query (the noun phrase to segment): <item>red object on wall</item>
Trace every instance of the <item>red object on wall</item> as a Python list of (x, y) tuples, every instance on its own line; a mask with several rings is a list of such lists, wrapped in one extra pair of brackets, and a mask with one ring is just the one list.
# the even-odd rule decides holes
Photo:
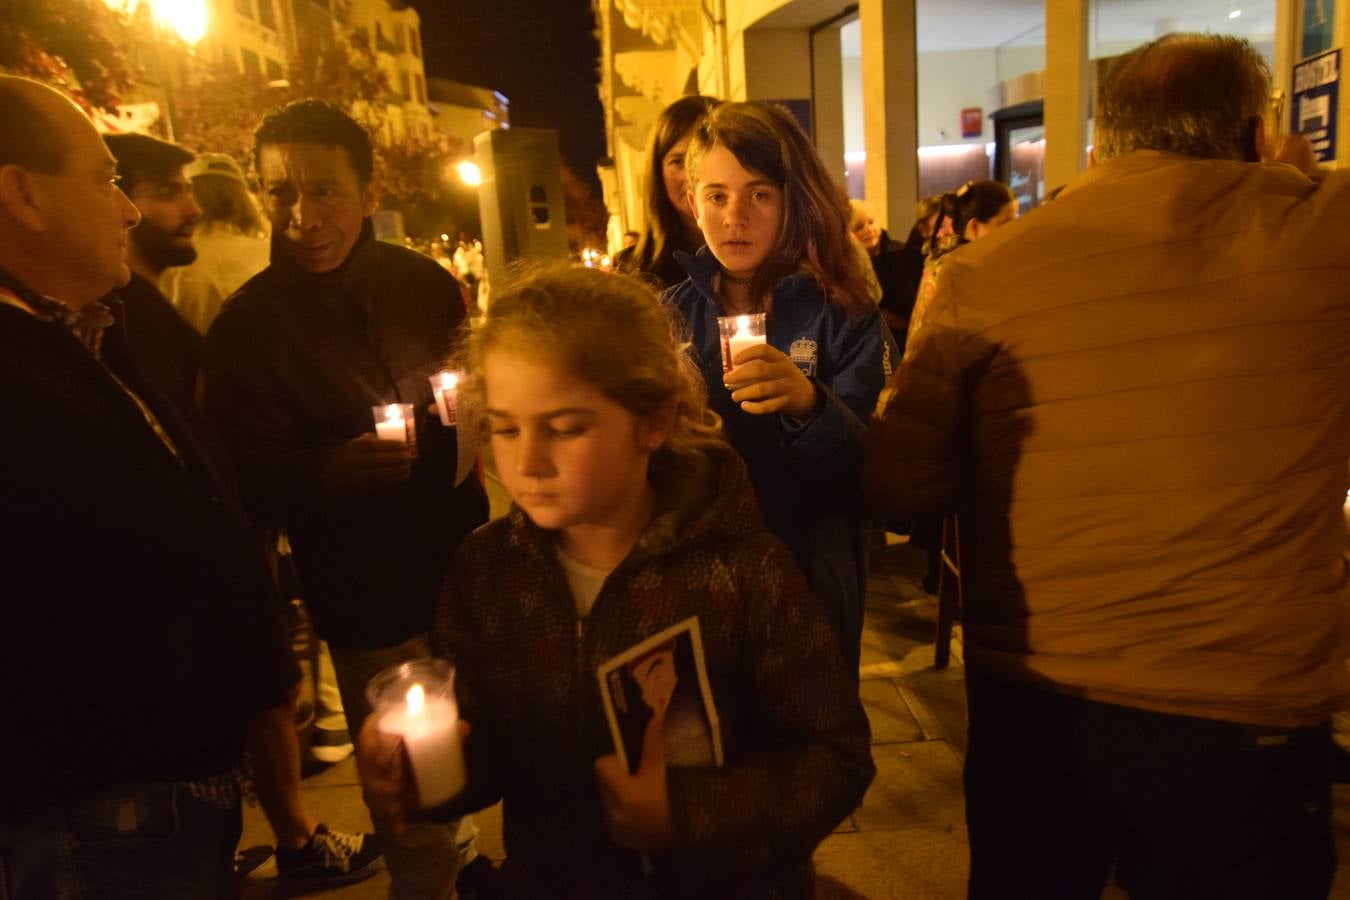
[(963, 108), (961, 114), (962, 138), (969, 138), (981, 137), (983, 131), (983, 117), (982, 108)]

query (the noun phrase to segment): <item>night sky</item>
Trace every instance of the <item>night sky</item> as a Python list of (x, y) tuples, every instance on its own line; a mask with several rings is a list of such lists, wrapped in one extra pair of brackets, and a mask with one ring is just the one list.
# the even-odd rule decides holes
[(598, 96), (596, 74), (599, 50), (590, 0), (412, 0), (420, 16), (426, 69), (429, 76), (443, 77), (499, 91), (509, 98), (512, 125), (557, 129), (563, 158), (578, 176), (599, 189), (594, 165), (605, 153), (603, 116)]

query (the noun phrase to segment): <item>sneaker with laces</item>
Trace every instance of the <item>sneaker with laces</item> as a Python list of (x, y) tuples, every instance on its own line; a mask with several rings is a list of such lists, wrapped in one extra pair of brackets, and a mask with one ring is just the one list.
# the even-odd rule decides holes
[(316, 761), (327, 764), (334, 764), (342, 761), (353, 754), (354, 746), (347, 728), (331, 729), (316, 726), (312, 734), (309, 750), (310, 754)]
[(298, 850), (290, 851), (278, 848), (276, 852), (276, 861), (281, 882), (291, 888), (319, 888), (340, 886), (360, 881), (372, 875), (381, 868), (383, 860), (371, 834), (351, 833), (330, 831), (325, 825), (319, 824), (308, 844)]

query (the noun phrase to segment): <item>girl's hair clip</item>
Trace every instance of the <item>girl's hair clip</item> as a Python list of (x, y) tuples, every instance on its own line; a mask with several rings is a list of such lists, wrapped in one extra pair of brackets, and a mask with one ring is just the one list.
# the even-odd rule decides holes
[(956, 190), (955, 195), (958, 199), (963, 198), (973, 187), (974, 181), (967, 181)]

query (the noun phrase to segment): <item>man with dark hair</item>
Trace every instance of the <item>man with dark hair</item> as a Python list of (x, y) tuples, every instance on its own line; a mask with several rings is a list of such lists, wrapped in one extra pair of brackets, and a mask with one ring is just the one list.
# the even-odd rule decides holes
[[(194, 227), (201, 213), (184, 172), (195, 155), (181, 147), (146, 134), (106, 135), (103, 141), (117, 160), (121, 184), (142, 217), (131, 233), (127, 256), (132, 275), (129, 283), (118, 292), (133, 362), (181, 405), (191, 405), (200, 364), (202, 336), (175, 310), (156, 285), (167, 267), (187, 265), (195, 260)], [(300, 789), (300, 749), (294, 721), (299, 685), (294, 686), (286, 701), (258, 716), (251, 729), (249, 745), (256, 791), (281, 849), (299, 851), (309, 859), (303, 873), (304, 887), (332, 887), (359, 880), (377, 872), (380, 855), (364, 834), (332, 831), (313, 817), (305, 805)], [(294, 888), (299, 866), (285, 872)]]
[[(378, 205), (370, 139), (365, 129), (334, 105), (305, 99), (271, 111), (255, 132), (255, 157), (272, 232), (271, 264), (230, 298), (206, 338), (204, 401), (240, 468), (247, 496), (259, 520), (287, 529), (299, 580), (319, 634), (329, 644), (350, 732), (356, 734), (369, 711), (365, 685), (380, 670), (427, 653), (426, 637), (448, 568), (461, 539), (487, 518), (483, 487), (460, 466), (456, 433), (427, 412), (433, 399), (428, 377), (440, 368), (464, 323), (465, 312), (455, 279), (427, 256), (375, 240), (369, 218)], [(443, 826), (422, 825), (397, 838), (376, 818), (396, 896), (447, 897), (453, 889), (457, 864), (455, 835)], [(371, 407), (411, 403), (416, 419), (410, 442), (376, 439)], [(288, 855), (278, 852), (284, 872)]]
[(158, 288), (160, 278), (168, 267), (189, 265), (196, 257), (192, 236), (200, 213), (183, 170), (194, 158), (193, 153), (178, 145), (144, 134), (105, 135), (104, 142), (117, 161), (122, 190), (136, 206), (142, 218), (131, 232), (127, 255), (133, 278), (117, 294), (123, 305), (125, 326), (134, 357), (162, 387), (189, 402), (193, 396), (200, 363), (201, 337), (172, 306)]
[(1306, 138), (1286, 140), (1276, 158), (1300, 164), (1262, 163), (1268, 85), (1265, 64), (1250, 44), (1230, 36), (1172, 35), (1125, 55), (1105, 81), (1097, 114), (1096, 166), (1067, 185), (1055, 202), (950, 256), (930, 312), (891, 383), (870, 434), (865, 473), (870, 496), (886, 513), (959, 512), (969, 726), (965, 779), (971, 854), (970, 897), (1098, 897), (1112, 872), (1133, 897), (1325, 898), (1334, 873), (1328, 716), (1346, 697), (1347, 569), (1343, 515), (1350, 451), (1350, 172), (1317, 173)]
[(63, 95), (32, 81), (0, 75), (0, 416), (7, 430), (0, 447), (0, 565), (7, 584), (0, 610), (0, 681), (10, 686), (0, 737), (0, 881), (10, 897), (142, 895), (209, 898), (231, 895), (233, 853), (241, 828), (238, 766), (249, 724), (263, 711), (282, 703), (297, 675), (270, 577), (247, 532), (231, 483), (198, 416), (168, 401), (136, 365), (105, 298), (130, 278), (123, 251), (140, 214), (116, 185), (116, 165), (89, 119)]

